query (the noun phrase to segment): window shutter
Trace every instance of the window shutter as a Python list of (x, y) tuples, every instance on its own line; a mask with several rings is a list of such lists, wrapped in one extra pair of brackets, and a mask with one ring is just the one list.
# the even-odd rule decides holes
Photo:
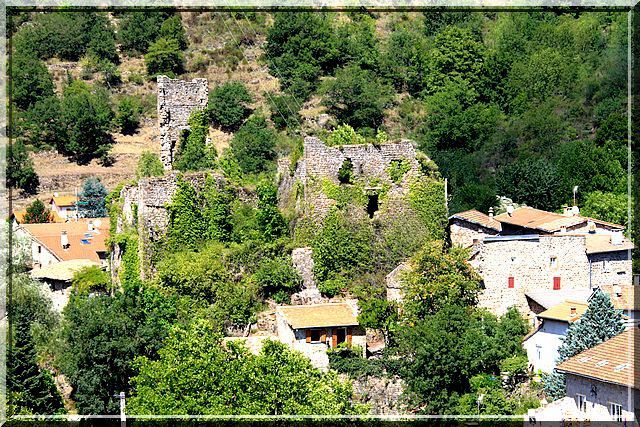
[(311, 343), (311, 330), (307, 329), (306, 330), (306, 343)]
[(553, 280), (553, 289), (556, 290), (560, 290), (561, 288), (561, 278), (559, 277), (554, 277)]
[(352, 328), (348, 327), (347, 330), (347, 345), (351, 346), (352, 342)]
[(332, 348), (338, 347), (337, 346), (337, 336), (335, 328), (333, 331), (332, 329)]
[(508, 288), (514, 288), (514, 277), (508, 277)]
[(326, 343), (326, 329), (323, 329), (321, 333), (321, 335), (320, 340), (322, 344)]

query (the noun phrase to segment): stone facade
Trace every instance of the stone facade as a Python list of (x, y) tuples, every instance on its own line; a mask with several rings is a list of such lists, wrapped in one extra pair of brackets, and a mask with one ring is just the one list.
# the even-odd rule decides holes
[[(631, 284), (631, 261), (626, 251), (586, 255), (585, 235), (530, 235), (528, 236), (505, 236), (485, 239), (474, 246), (472, 255), (469, 262), (483, 278), (484, 288), (479, 297), (479, 305), (488, 309), (498, 315), (504, 314), (509, 306), (515, 305), (522, 313), (528, 313), (528, 308), (525, 292), (552, 290), (559, 279), (560, 289), (591, 289), (600, 285), (602, 280), (608, 283), (615, 281), (622, 285)], [(600, 272), (598, 264), (602, 265), (604, 260), (610, 260), (611, 271), (607, 273)], [(513, 287), (509, 287), (509, 277), (513, 277)]]
[(622, 419), (627, 421), (635, 419), (634, 414), (634, 410), (637, 412), (640, 407), (640, 391), (620, 385), (605, 382), (568, 373), (566, 373), (567, 396), (575, 399), (577, 405), (578, 395), (584, 396), (586, 400), (586, 411), (582, 412), (584, 419), (588, 419), (592, 421), (614, 421), (611, 412), (611, 404), (616, 404), (622, 406)]
[(205, 108), (208, 101), (208, 83), (206, 79), (194, 79), (190, 82), (173, 79), (163, 76), (157, 76), (157, 101), (158, 121), (160, 132), (161, 160), (166, 170), (171, 170), (174, 158), (175, 150), (182, 131), (189, 128), (187, 122), (192, 111)]
[(449, 227), (449, 237), (452, 244), (458, 246), (467, 248), (484, 239), (484, 237), (498, 235), (498, 231), (465, 221), (455, 218), (451, 220)]

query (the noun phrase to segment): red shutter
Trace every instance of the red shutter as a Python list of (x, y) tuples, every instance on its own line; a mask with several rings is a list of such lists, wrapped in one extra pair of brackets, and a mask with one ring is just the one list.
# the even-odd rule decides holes
[(560, 290), (561, 288), (561, 278), (559, 277), (554, 277), (553, 280), (553, 289), (556, 290)]
[(347, 343), (350, 347), (352, 344), (352, 330), (351, 328), (347, 328), (347, 335), (346, 340), (347, 338)]
[(332, 343), (331, 347), (333, 348), (337, 347), (337, 338), (336, 329), (334, 329), (330, 332), (332, 333)]
[(508, 277), (508, 288), (514, 288), (514, 277)]
[(306, 343), (310, 343), (311, 341), (311, 331), (310, 329), (306, 329)]

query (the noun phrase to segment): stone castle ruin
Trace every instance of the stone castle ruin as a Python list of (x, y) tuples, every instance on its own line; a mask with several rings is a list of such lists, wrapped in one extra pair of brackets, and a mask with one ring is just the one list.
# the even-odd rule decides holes
[(166, 170), (171, 170), (176, 148), (183, 130), (189, 129), (187, 122), (192, 111), (206, 108), (208, 100), (208, 81), (202, 78), (194, 79), (191, 82), (169, 78), (165, 76), (157, 76), (157, 101), (158, 121), (160, 132), (161, 160)]

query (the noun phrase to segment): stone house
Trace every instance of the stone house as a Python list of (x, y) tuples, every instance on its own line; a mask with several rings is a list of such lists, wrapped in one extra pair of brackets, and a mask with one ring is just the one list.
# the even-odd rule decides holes
[(357, 321), (357, 308), (349, 303), (327, 303), (323, 304), (288, 306), (277, 306), (276, 311), (276, 331), (279, 340), (292, 348), (305, 354), (317, 368), (328, 369), (328, 357), (325, 351), (329, 348), (335, 348), (344, 343), (361, 348), (365, 357), (366, 353), (366, 334)]
[(581, 317), (587, 309), (588, 304), (574, 301), (566, 301), (550, 308), (537, 315), (538, 323), (536, 328), (524, 337), (523, 342), (523, 346), (527, 353), (530, 369), (534, 372), (542, 371), (548, 373), (552, 372), (556, 365), (556, 361), (558, 357), (558, 348), (560, 347), (570, 325)]
[(31, 277), (41, 283), (41, 288), (52, 302), (52, 308), (60, 313), (66, 305), (70, 297), (72, 281), (75, 273), (87, 267), (95, 266), (100, 267), (100, 263), (85, 259), (79, 259), (75, 260), (63, 261), (34, 270), (30, 273)]
[(567, 397), (573, 399), (578, 413), (582, 420), (623, 422), (637, 420), (640, 409), (640, 371), (636, 366), (640, 358), (640, 330), (636, 328), (631, 328), (611, 339), (566, 360), (557, 367), (557, 371), (566, 375)]
[(106, 242), (109, 236), (110, 224), (109, 218), (85, 218), (77, 220), (61, 223), (21, 224), (14, 230), (17, 238), (27, 238), (30, 244), (34, 270), (40, 268), (63, 261), (80, 260), (80, 259), (89, 260), (99, 264), (103, 267), (107, 267), (107, 251)]
[(77, 217), (77, 206), (78, 198), (74, 195), (59, 195), (58, 193), (54, 193), (54, 194), (48, 202), (49, 208), (54, 215), (59, 217), (63, 219), (63, 220), (74, 219)]
[[(591, 290), (598, 286), (609, 285), (631, 285), (631, 250), (634, 246), (621, 234), (625, 227), (578, 215), (577, 209), (568, 209), (563, 215), (526, 207), (521, 207), (493, 217), (476, 211), (466, 211), (450, 217), (450, 240), (453, 245), (471, 248), (469, 262), (483, 278), (483, 289), (479, 297), (479, 305), (498, 315), (503, 314), (511, 306), (516, 306), (522, 313), (528, 313), (531, 301), (526, 298), (527, 293), (568, 290)], [(560, 303), (564, 299), (558, 298), (553, 303)]]

